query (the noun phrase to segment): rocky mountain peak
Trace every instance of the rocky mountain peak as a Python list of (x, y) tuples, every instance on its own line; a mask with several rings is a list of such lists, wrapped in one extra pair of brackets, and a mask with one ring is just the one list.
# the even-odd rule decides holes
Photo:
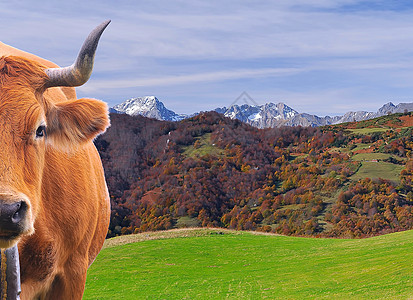
[(166, 108), (162, 102), (158, 100), (155, 96), (147, 96), (141, 97), (131, 98), (118, 105), (114, 106), (113, 109), (119, 112), (134, 116), (137, 115), (142, 115), (146, 117), (153, 118), (160, 120), (178, 121), (183, 119), (187, 117), (184, 115), (179, 115), (172, 111)]
[[(402, 103), (395, 105), (391, 102), (385, 104), (376, 112), (361, 111), (349, 112), (341, 116), (336, 116), (332, 117), (328, 116), (322, 117), (305, 113), (300, 113), (281, 102), (274, 104), (270, 102), (262, 105), (253, 105), (245, 104), (239, 105), (235, 104), (228, 107), (216, 108), (215, 111), (227, 117), (239, 120), (259, 128), (264, 128), (286, 126), (311, 126), (311, 127), (366, 120), (392, 113), (397, 113), (409, 111), (413, 111), (413, 103)], [(112, 112), (125, 113), (131, 115), (140, 115), (161, 120), (178, 121), (199, 114), (196, 113), (189, 116), (185, 115), (179, 115), (165, 107), (163, 103), (153, 96), (130, 98), (119, 105), (114, 106)]]

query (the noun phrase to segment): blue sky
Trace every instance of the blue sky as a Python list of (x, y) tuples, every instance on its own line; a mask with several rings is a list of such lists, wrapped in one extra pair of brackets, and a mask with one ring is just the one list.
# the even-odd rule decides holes
[(102, 99), (112, 106), (132, 97), (155, 95), (169, 108), (179, 113), (191, 113), (230, 105), (245, 90), (258, 104), (283, 102), (300, 112), (307, 112), (321, 116), (341, 114), (357, 110), (375, 111), (385, 103), (413, 102), (413, 6), (410, 1), (302, 0), (255, 1), (196, 0), (180, 1), (28, 1), (0, 1), (0, 41), (50, 60), (62, 66), (70, 65), (76, 56), (84, 39), (95, 26), (107, 19), (113, 20), (102, 37), (96, 57), (94, 73), (88, 83), (77, 89), (78, 96)]

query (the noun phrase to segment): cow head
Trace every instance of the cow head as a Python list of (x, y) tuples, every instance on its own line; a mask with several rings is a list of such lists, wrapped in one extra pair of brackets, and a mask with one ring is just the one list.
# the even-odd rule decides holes
[(48, 182), (42, 182), (47, 147), (53, 147), (61, 151), (70, 151), (92, 140), (106, 129), (109, 124), (107, 107), (105, 103), (97, 100), (84, 98), (72, 101), (58, 100), (51, 101), (49, 88), (65, 86), (78, 86), (84, 84), (89, 78), (92, 70), (94, 55), (98, 41), (103, 31), (110, 21), (103, 23), (94, 30), (86, 40), (74, 65), (66, 68), (47, 69), (39, 63), (19, 57), (0, 57), (0, 248), (8, 248), (12, 246), (23, 236), (32, 234), (34, 230), (34, 223), (40, 208), (42, 185)]

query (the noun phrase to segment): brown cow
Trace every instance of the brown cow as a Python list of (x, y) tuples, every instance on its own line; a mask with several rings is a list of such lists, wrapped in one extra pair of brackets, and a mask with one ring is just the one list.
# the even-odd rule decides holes
[(82, 85), (89, 79), (93, 65), (94, 55), (99, 38), (109, 21), (98, 26), (87, 38), (74, 65), (66, 68), (59, 68), (53, 63), (0, 43), (0, 248), (8, 248), (18, 243), (20, 258), (22, 291), (20, 299), (82, 299), (87, 269), (100, 251), (108, 229), (110, 210), (109, 198), (101, 162), (97, 151), (92, 142), (97, 135), (105, 131), (109, 124), (107, 105), (103, 102), (88, 98), (77, 99), (73, 86)]

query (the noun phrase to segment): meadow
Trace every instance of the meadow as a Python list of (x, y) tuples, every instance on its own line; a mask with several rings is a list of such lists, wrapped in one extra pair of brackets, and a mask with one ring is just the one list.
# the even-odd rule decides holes
[(292, 237), (213, 229), (185, 229), (162, 232), (146, 233), (115, 238), (107, 241), (105, 247), (89, 270), (84, 299), (407, 299), (413, 295), (413, 250), (413, 231), (407, 231), (365, 239), (325, 239)]
[(404, 168), (404, 166), (390, 163), (387, 162), (363, 161), (357, 173), (350, 177), (354, 181), (365, 178), (381, 178), (393, 181), (399, 183), (400, 181), (400, 173)]

